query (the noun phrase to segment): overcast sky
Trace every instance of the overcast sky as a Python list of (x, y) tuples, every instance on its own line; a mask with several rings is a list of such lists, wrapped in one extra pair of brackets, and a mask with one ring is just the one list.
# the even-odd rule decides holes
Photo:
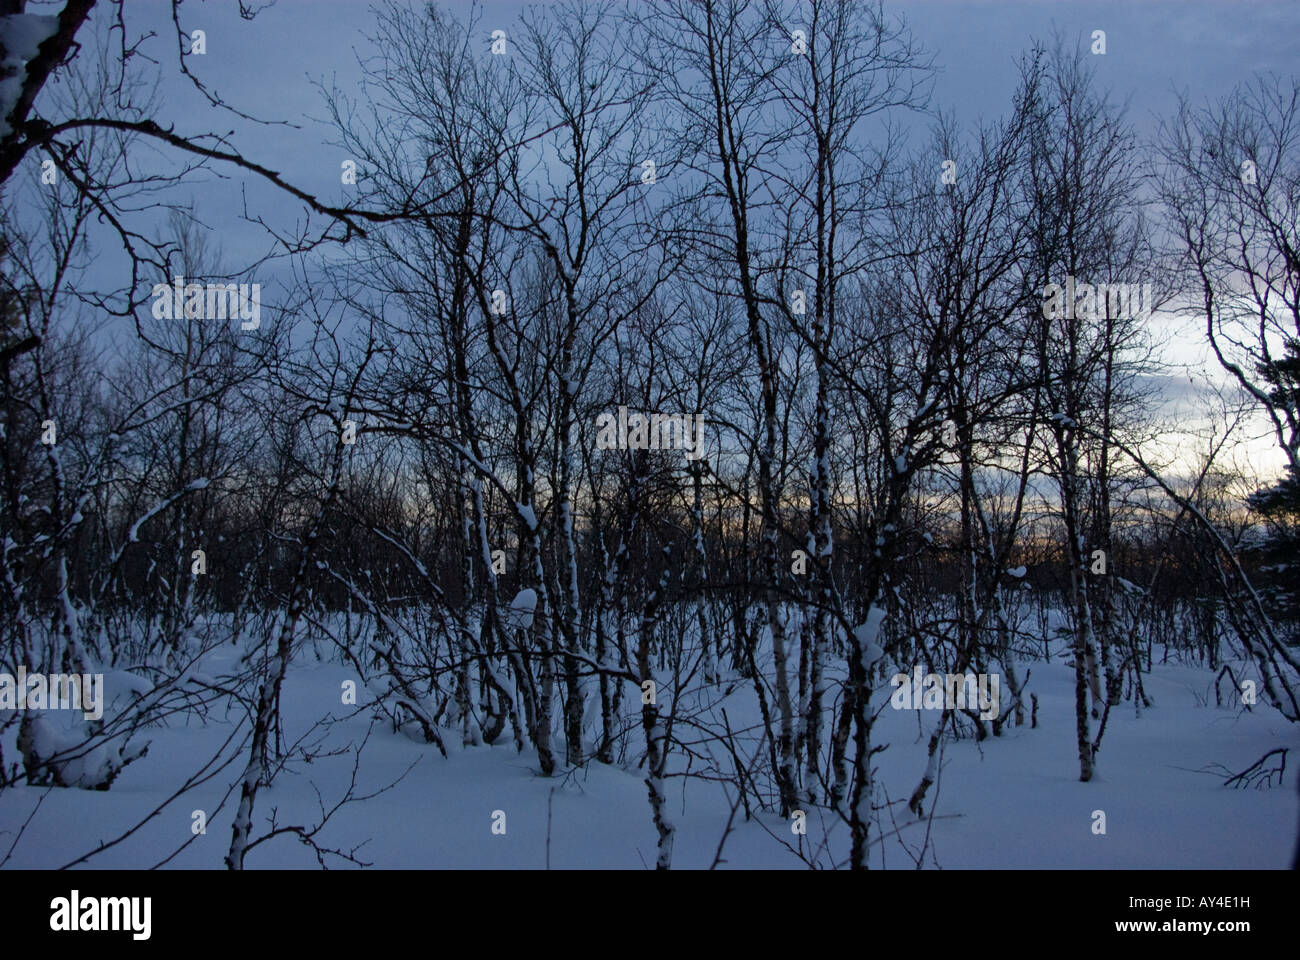
[[(1119, 99), (1130, 102), (1133, 122), (1144, 133), (1153, 130), (1155, 115), (1170, 113), (1176, 89), (1198, 96), (1219, 96), (1257, 70), (1293, 74), (1300, 51), (1300, 4), (1293, 0), (936, 0), (898, 0), (885, 8), (906, 18), (918, 40), (936, 56), (934, 104), (964, 119), (992, 118), (1006, 111), (1017, 79), (1015, 61), (1035, 38), (1047, 39), (1056, 31), (1087, 46), (1093, 29), (1106, 31), (1107, 54), (1096, 57), (1100, 78)], [(306, 124), (300, 131), (261, 131), (247, 147), (251, 155), (262, 149), (297, 178), (316, 186), (337, 185), (336, 164), (327, 164), (321, 150), (329, 131), (305, 119), (323, 114), (312, 79), (335, 79), (345, 88), (358, 80), (357, 56), (369, 50), (365, 37), (374, 20), (366, 0), (279, 0), (250, 22), (239, 19), (234, 2), (182, 6), (183, 26), (207, 30), (208, 56), (190, 58), (191, 68), (237, 107), (261, 117)], [(490, 0), (481, 4), (484, 34), (498, 24), (507, 30), (525, 4)], [(169, 4), (160, 0), (146, 0), (128, 5), (164, 34)], [(169, 91), (168, 105), (180, 119), (200, 102), (183, 91)], [(447, 2), (440, 5), (464, 18), (469, 3)]]
[[(1158, 116), (1170, 116), (1178, 90), (1198, 99), (1221, 96), (1258, 70), (1293, 75), (1300, 50), (1300, 1), (1275, 0), (898, 0), (885, 8), (906, 18), (917, 40), (933, 54), (938, 71), (933, 88), (933, 108), (954, 112), (960, 121), (990, 120), (1006, 112), (1017, 81), (1016, 60), (1035, 38), (1049, 39), (1056, 33), (1087, 48), (1094, 29), (1106, 32), (1106, 55), (1095, 57), (1099, 79), (1129, 111), (1129, 118), (1142, 135), (1154, 134)], [(173, 122), (182, 133), (230, 129), (245, 156), (283, 173), (292, 182), (333, 202), (348, 200), (338, 176), (344, 153), (330, 146), (317, 80), (352, 90), (359, 79), (358, 56), (366, 56), (373, 16), (366, 0), (278, 0), (251, 21), (240, 20), (235, 2), (186, 3), (181, 9), (183, 27), (207, 31), (207, 55), (187, 58), (192, 70), (233, 106), (266, 120), (290, 121), (298, 127), (252, 125), (228, 114), (218, 116), (185, 82), (164, 87), (161, 120)], [(215, 231), (230, 264), (267, 251), (268, 237), (239, 221), (244, 194), (252, 212), (280, 222), (298, 215), (295, 203), (285, 195), (232, 171), (229, 183), (210, 182), (193, 192), (198, 214)], [(169, 1), (137, 0), (126, 5), (134, 27), (157, 30), (154, 56), (173, 56), (165, 75), (175, 78), (174, 53), (164, 45), (172, 34)], [(487, 1), (481, 5), (485, 50), (488, 32), (498, 26), (508, 31), (524, 3)], [(1176, 337), (1171, 359), (1196, 365), (1204, 355), (1196, 332)], [(1271, 440), (1252, 446), (1252, 457), (1261, 465), (1269, 461)], [(462, 19), (469, 13), (469, 3), (449, 2), (441, 4)], [(1186, 394), (1186, 375), (1171, 382), (1172, 392)], [(1161, 318), (1162, 329), (1172, 333), (1171, 318)]]

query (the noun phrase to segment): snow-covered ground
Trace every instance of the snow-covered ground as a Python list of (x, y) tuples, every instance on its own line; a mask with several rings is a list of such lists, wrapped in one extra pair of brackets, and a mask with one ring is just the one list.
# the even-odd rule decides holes
[[(1298, 822), (1294, 760), (1281, 787), (1231, 790), (1216, 771), (1244, 769), (1272, 748), (1300, 746), (1300, 733), (1263, 703), (1248, 711), (1214, 707), (1211, 670), (1159, 663), (1145, 682), (1155, 705), (1138, 718), (1128, 700), (1110, 716), (1093, 782), (1080, 784), (1074, 744), (1073, 670), (1060, 658), (1033, 664), (1028, 690), (1038, 695), (1038, 727), (1007, 728), (999, 739), (946, 741), (939, 784), (929, 790), (924, 820), (907, 813), (905, 802), (923, 771), (933, 713), (883, 709), (872, 736), (888, 748), (876, 756), (880, 825), (872, 828), (872, 867), (912, 868), (924, 842), (926, 868), (1282, 868), (1290, 865)], [(655, 863), (655, 839), (636, 735), (630, 737), (626, 768), (591, 762), (585, 768), (542, 779), (533, 752), (517, 753), (507, 733), (494, 746), (460, 749), (457, 732), (443, 730), (449, 757), (379, 721), (360, 755), (355, 792), (364, 795), (399, 780), (387, 792), (340, 807), (315, 839), (382, 868), (644, 868)], [(217, 710), (145, 732), (148, 756), (126, 768), (108, 792), (18, 786), (0, 791), (0, 858), (23, 829), (6, 867), (61, 867), (124, 832), (164, 802), (220, 749), (240, 714)], [(289, 670), (282, 698), (288, 740), (329, 716), (346, 718), (317, 732), (313, 760), (284, 769), (257, 797), (253, 838), (264, 833), (273, 811), (278, 825), (311, 826), (346, 793), (353, 769), (353, 754), (322, 755), (361, 743), (371, 722), (363, 685), (357, 684), (363, 709), (340, 705), (340, 689), (356, 675), (338, 664), (317, 661), (308, 646)], [(244, 767), (242, 752), (219, 775), (182, 796), (124, 840), (84, 863), (99, 868), (143, 868), (165, 859), (171, 867), (220, 868), (230, 842), (237, 790), (217, 809)], [(829, 832), (829, 851), (811, 857), (824, 867), (847, 858), (848, 830), (822, 807), (807, 809), (807, 837), (796, 837), (778, 813), (737, 814), (721, 851), (723, 867), (804, 868), (792, 845), (812, 854)], [(669, 814), (676, 825), (674, 868), (705, 868), (714, 862), (732, 808), (721, 785), (695, 778), (668, 778)], [(248, 857), (249, 868), (317, 866), (315, 853), (288, 833), (259, 846)], [(734, 730), (758, 717), (751, 684), (723, 678), (734, 691), (722, 701)], [(212, 677), (233, 663), (236, 653), (229, 645), (210, 654), (202, 668)], [(3, 747), (6, 758), (17, 758), (11, 725)], [(195, 810), (204, 810), (206, 833), (194, 835)], [(1105, 813), (1106, 834), (1093, 833), (1097, 810)], [(890, 688), (881, 683), (872, 701), (887, 702)], [(679, 750), (669, 771), (681, 773), (685, 763)]]

